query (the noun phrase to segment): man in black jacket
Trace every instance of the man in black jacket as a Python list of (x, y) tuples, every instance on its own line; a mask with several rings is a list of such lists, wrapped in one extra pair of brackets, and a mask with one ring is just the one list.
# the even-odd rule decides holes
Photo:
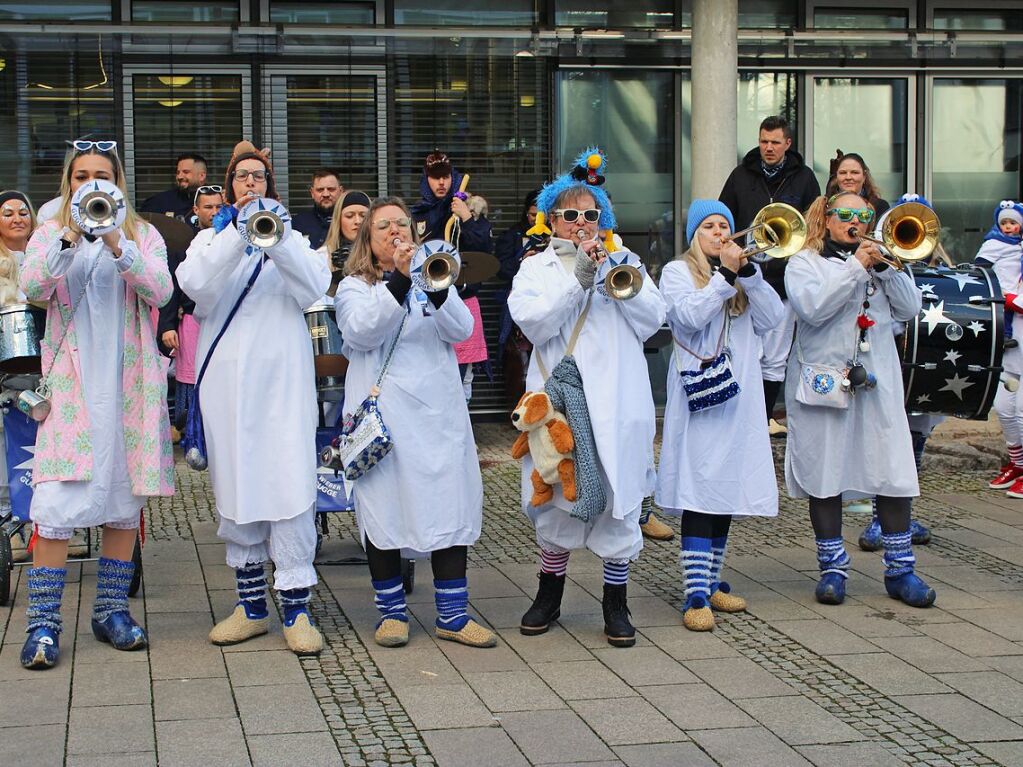
[[(759, 131), (759, 145), (748, 153), (728, 177), (718, 199), (732, 211), (737, 231), (746, 229), (760, 209), (772, 202), (786, 203), (803, 213), (820, 194), (820, 186), (812, 170), (805, 164), (801, 155), (792, 148), (792, 134), (787, 122), (782, 116), (771, 116), (762, 121)], [(767, 415), (772, 436), (785, 434), (785, 428), (773, 419), (774, 406), (785, 379), (785, 368), (794, 330), (794, 315), (788, 307), (784, 285), (784, 274), (788, 259), (770, 259), (763, 266), (764, 278), (779, 294), (786, 306), (786, 318), (780, 326), (763, 337), (763, 350), (761, 361)]]
[(307, 236), (311, 248), (317, 250), (324, 242), (329, 230), (336, 202), (342, 196), (344, 189), (337, 171), (327, 168), (318, 168), (313, 173), (309, 189), (313, 204), (311, 209), (293, 215), (292, 228)]
[(193, 203), (192, 190), (204, 184), (207, 176), (207, 164), (204, 157), (196, 153), (186, 153), (178, 156), (176, 162), (174, 188), (159, 193), (145, 200), (139, 207), (139, 211), (159, 214), (186, 220), (192, 213)]

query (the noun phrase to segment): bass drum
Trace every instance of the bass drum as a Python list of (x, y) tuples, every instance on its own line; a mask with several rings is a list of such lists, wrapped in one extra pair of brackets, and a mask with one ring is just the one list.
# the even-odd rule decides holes
[(944, 414), (968, 419), (983, 420), (987, 418), (1000, 382), (1004, 344), (1004, 304), (998, 281), (990, 269), (968, 265), (953, 269), (944, 266), (930, 267), (915, 265), (909, 268), (923, 298), (921, 313), (907, 324), (900, 346), (902, 356), (905, 403), (908, 412)]

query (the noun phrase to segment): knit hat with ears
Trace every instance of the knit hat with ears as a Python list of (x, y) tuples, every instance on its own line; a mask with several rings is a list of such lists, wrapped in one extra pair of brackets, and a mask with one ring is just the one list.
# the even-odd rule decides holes
[(600, 231), (611, 232), (618, 226), (611, 201), (603, 186), (607, 164), (605, 152), (597, 147), (588, 147), (577, 157), (572, 169), (549, 183), (544, 185), (539, 194), (536, 201), (538, 212), (543, 213), (548, 221), (553, 211), (555, 202), (562, 193), (570, 189), (584, 190), (591, 195), (600, 211), (598, 226)]
[(735, 232), (734, 218), (729, 208), (723, 203), (717, 200), (705, 199), (698, 199), (692, 201), (688, 210), (686, 230), (687, 242), (692, 243), (696, 231), (700, 225), (708, 216), (716, 214), (724, 217), (727, 221), (731, 232)]
[(233, 190), (233, 178), (236, 167), (239, 162), (246, 159), (259, 159), (266, 167), (267, 173), (267, 198), (279, 199), (277, 196), (269, 149), (259, 150), (248, 140), (242, 140), (236, 144), (227, 168), (225, 180), (225, 201), (233, 204), (236, 200)]
[(1023, 205), (1012, 200), (1002, 200), (995, 210), (995, 222), (996, 226), (1005, 220), (1011, 220), (1023, 227)]

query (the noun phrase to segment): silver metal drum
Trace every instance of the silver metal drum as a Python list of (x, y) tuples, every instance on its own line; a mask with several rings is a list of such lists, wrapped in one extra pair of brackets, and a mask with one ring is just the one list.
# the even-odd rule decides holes
[(334, 308), (324, 305), (316, 305), (305, 310), (304, 313), (313, 349), (316, 378), (339, 377), (343, 379), (348, 367), (348, 360), (342, 355), (342, 336), (335, 320)]
[(41, 373), (41, 348), (40, 344), (45, 332), (46, 310), (29, 304), (9, 304), (0, 310), (0, 373), (15, 374)]

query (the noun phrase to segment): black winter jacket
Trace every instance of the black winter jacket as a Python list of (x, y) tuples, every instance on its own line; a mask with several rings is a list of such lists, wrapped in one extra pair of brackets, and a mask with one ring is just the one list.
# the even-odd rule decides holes
[[(759, 210), (771, 202), (781, 202), (790, 205), (803, 213), (820, 194), (819, 184), (812, 170), (806, 166), (801, 155), (793, 150), (787, 150), (784, 168), (772, 179), (767, 179), (762, 170), (759, 148), (753, 148), (727, 178), (719, 198), (731, 211), (735, 220), (736, 232), (747, 228)], [(786, 297), (784, 285), (784, 275), (787, 259), (770, 259), (763, 268), (765, 278), (782, 298)]]

